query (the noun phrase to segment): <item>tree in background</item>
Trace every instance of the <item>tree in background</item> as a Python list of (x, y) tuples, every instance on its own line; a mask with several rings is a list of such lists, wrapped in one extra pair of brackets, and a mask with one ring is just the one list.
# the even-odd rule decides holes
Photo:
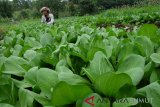
[[(58, 18), (58, 16), (62, 17), (65, 16), (84, 15), (89, 14), (93, 14), (103, 10), (109, 9), (115, 7), (119, 7), (125, 5), (131, 5), (135, 4), (135, 1), (138, 4), (142, 4), (142, 6), (145, 4), (160, 4), (159, 1), (160, 0), (11, 0), (13, 1), (5, 0), (0, 0), (0, 17), (6, 18), (7, 17), (11, 18), (10, 17), (14, 16), (15, 19), (18, 19), (23, 18), (21, 19), (28, 18), (35, 18), (40, 17), (40, 11), (39, 13), (40, 8), (45, 6), (49, 7), (56, 18)], [(59, 14), (60, 12), (60, 15)]]
[(79, 11), (78, 7), (79, 5), (79, 0), (68, 0), (70, 1), (66, 4), (69, 9), (68, 9), (71, 16), (78, 15), (79, 14), (78, 10)]
[(7, 18), (13, 17), (12, 16), (12, 7), (11, 2), (10, 2), (7, 0), (1, 0), (0, 3), (0, 17)]
[(13, 14), (13, 18), (16, 20), (23, 19), (32, 18), (39, 17), (37, 16), (41, 14), (37, 14), (38, 12), (38, 11), (33, 4), (34, 4), (34, 0), (13, 0), (12, 2), (13, 8), (14, 6), (13, 10), (14, 10)]
[(91, 14), (96, 13), (97, 12), (97, 8), (94, 2), (95, 1), (89, 0), (81, 0), (79, 3), (79, 7), (80, 15)]
[(78, 4), (80, 0), (69, 0), (69, 2), (71, 2), (75, 4)]
[(16, 11), (23, 9), (27, 9), (31, 7), (32, 5), (32, 0), (13, 0), (13, 4), (12, 2), (14, 8), (12, 8)]
[(119, 7), (125, 5), (132, 5), (136, 2), (141, 0), (96, 0), (97, 4), (98, 7), (102, 7), (104, 9), (108, 9), (114, 7)]
[[(115, 7), (119, 7), (125, 5), (132, 5), (137, 1), (139, 0), (69, 0), (68, 6), (69, 8), (69, 12), (70, 10), (71, 15), (79, 14), (80, 15), (90, 14), (97, 13), (99, 11), (109, 9)], [(75, 4), (78, 7), (78, 8), (75, 8)], [(78, 9), (78, 11), (76, 10)]]

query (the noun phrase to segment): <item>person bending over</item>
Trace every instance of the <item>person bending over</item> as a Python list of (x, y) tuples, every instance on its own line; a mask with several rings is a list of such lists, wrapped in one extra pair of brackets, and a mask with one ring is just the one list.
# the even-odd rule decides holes
[(40, 11), (42, 14), (41, 22), (43, 23), (50, 24), (48, 25), (54, 24), (54, 17), (52, 13), (50, 13), (50, 9), (47, 7), (42, 7)]

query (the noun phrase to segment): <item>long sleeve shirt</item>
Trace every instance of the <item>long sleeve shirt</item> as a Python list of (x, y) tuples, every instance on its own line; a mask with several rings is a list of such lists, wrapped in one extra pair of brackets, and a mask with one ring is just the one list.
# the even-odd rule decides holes
[(43, 15), (41, 19), (42, 24), (43, 23), (52, 24), (54, 23), (54, 18), (53, 14), (49, 14), (49, 15), (50, 16), (46, 17)]

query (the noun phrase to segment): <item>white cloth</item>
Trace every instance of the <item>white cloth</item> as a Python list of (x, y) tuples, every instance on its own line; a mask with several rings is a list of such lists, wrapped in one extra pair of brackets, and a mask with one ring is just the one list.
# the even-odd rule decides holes
[(52, 24), (54, 23), (54, 18), (53, 14), (49, 14), (49, 16), (47, 16), (51, 19), (50, 20), (49, 22), (46, 21), (46, 17), (43, 15), (41, 19), (42, 24), (43, 23)]

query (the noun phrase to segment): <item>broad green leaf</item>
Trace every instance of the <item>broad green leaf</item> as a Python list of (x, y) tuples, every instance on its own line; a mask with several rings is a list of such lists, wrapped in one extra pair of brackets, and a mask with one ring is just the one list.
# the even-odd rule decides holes
[(88, 60), (92, 60), (96, 52), (100, 51), (104, 53), (107, 57), (107, 58), (111, 56), (110, 55), (112, 51), (109, 50), (111, 50), (109, 46), (106, 46), (104, 42), (102, 37), (101, 36), (97, 36), (92, 39), (94, 40), (91, 39), (90, 47), (89, 47), (87, 55), (88, 59)]
[(35, 67), (31, 68), (26, 74), (25, 72), (24, 79), (24, 80), (33, 85), (37, 84), (37, 77), (38, 67)]
[(76, 101), (76, 107), (82, 107), (83, 101), (83, 99), (80, 99)]
[(156, 53), (158, 53), (159, 55), (160, 51), (160, 47), (157, 47)]
[(4, 38), (5, 44), (10, 45), (12, 44), (13, 38), (14, 37), (5, 36)]
[(95, 81), (95, 88), (101, 93), (105, 94), (106, 96), (110, 96), (115, 97), (118, 92), (120, 88), (127, 84), (131, 84), (132, 86), (132, 81), (130, 77), (126, 74), (125, 73), (117, 74), (113, 72), (108, 72), (106, 73), (105, 73), (97, 78)]
[[(65, 72), (67, 71), (62, 69), (65, 69), (66, 69), (67, 63), (65, 59), (60, 60), (56, 65), (56, 68), (54, 69), (58, 72), (62, 72), (65, 71)], [(73, 72), (71, 70), (67, 68), (68, 73), (69, 72)], [(64, 67), (65, 67), (66, 68), (64, 68)]]
[(4, 57), (8, 57), (12, 54), (10, 48), (5, 47), (1, 47), (0, 49), (0, 53), (1, 57), (3, 56)]
[[(82, 59), (86, 62), (88, 61), (86, 53), (88, 52), (88, 50), (82, 47), (78, 47), (74, 46), (76, 47), (72, 47), (70, 51), (70, 54), (74, 56), (80, 57)], [(86, 46), (85, 45), (85, 47), (86, 47)]]
[(69, 53), (66, 53), (65, 58), (66, 61), (69, 67), (71, 67), (72, 70), (74, 70), (71, 59)]
[(59, 60), (59, 51), (56, 53), (53, 52), (54, 49), (55, 51), (55, 47), (53, 46), (48, 45), (45, 47), (41, 49), (43, 49), (43, 53), (41, 54), (40, 55), (41, 60), (46, 63), (51, 65), (55, 65)]
[(71, 85), (72, 85), (80, 84), (78, 85), (82, 84), (89, 84), (89, 82), (80, 76), (72, 73), (66, 72), (60, 72), (58, 75), (58, 77), (59, 81), (63, 81)]
[(42, 48), (42, 45), (37, 41), (36, 40), (34, 37), (26, 37), (25, 39), (25, 43), (23, 44), (26, 44), (30, 46), (31, 47), (33, 48), (31, 49), (38, 49)]
[(70, 33), (66, 32), (63, 34), (66, 35), (68, 34), (67, 39), (68, 42), (71, 43), (75, 43), (77, 40), (77, 35), (76, 37), (74, 32), (76, 32), (76, 29), (73, 33), (73, 31), (69, 31), (69, 32)]
[(37, 53), (35, 57), (33, 57), (33, 59), (29, 61), (29, 65), (33, 67), (37, 66), (41, 66), (43, 64), (41, 58), (42, 53)]
[(104, 74), (104, 73), (114, 71), (114, 70), (111, 64), (104, 54), (101, 52), (97, 52), (94, 57), (94, 59), (90, 62), (90, 66), (86, 69), (84, 69), (84, 70), (86, 74), (93, 83), (96, 79), (98, 77)]
[[(136, 85), (140, 82), (144, 75), (144, 70), (139, 67), (135, 67), (135, 68), (130, 69), (123, 72), (124, 73), (128, 74), (132, 80), (132, 82), (135, 86)], [(121, 71), (121, 73), (122, 73), (122, 72)]]
[(24, 58), (28, 59), (28, 61), (31, 61), (36, 55), (36, 51), (32, 50), (27, 50), (24, 54)]
[(134, 98), (122, 98), (124, 99), (120, 99), (116, 100), (113, 104), (113, 107), (128, 107), (133, 106), (138, 104), (138, 101)]
[(133, 54), (128, 56), (124, 59), (125, 60), (119, 62), (118, 70), (117, 72), (125, 73), (129, 75), (131, 78), (134, 85), (137, 85), (143, 77), (144, 73), (144, 70), (145, 60), (142, 56)]
[(16, 87), (21, 88), (28, 88), (33, 86), (27, 82), (23, 81), (15, 80), (17, 79), (12, 79), (12, 80)]
[(160, 80), (160, 74), (159, 69), (154, 69), (151, 74), (150, 77), (150, 83), (155, 82), (159, 80)]
[[(60, 34), (59, 34), (60, 36), (57, 38), (56, 39), (62, 40), (60, 41), (60, 44), (62, 45), (62, 44), (66, 44), (67, 43), (67, 36), (66, 33), (63, 31), (60, 32)], [(61, 36), (60, 34), (62, 34)], [(63, 35), (63, 36), (62, 35)], [(56, 37), (57, 37), (57, 36)]]
[(113, 36), (109, 36), (111, 37), (108, 37), (109, 42), (113, 48), (116, 48), (119, 43), (119, 39)]
[(149, 74), (153, 71), (151, 71), (152, 65), (152, 61), (149, 62), (149, 63), (145, 65), (145, 70), (144, 68), (145, 75), (148, 75), (146, 76), (151, 75)]
[(7, 58), (5, 62), (4, 63), (4, 69), (3, 73), (7, 74), (11, 74), (19, 76), (23, 76), (28, 68), (30, 67), (28, 64), (28, 62), (22, 58), (14, 56), (10, 56), (12, 57)]
[(0, 107), (15, 107), (13, 105), (2, 103), (0, 103)]
[(43, 106), (46, 107), (56, 107), (54, 106)]
[(5, 103), (12, 102), (13, 101), (14, 103), (14, 96), (11, 96), (14, 94), (16, 93), (12, 93), (13, 91), (12, 92), (13, 87), (11, 86), (12, 84), (11, 83), (10, 76), (5, 75), (1, 75), (3, 76), (0, 76), (0, 103)]
[(145, 47), (143, 47), (140, 43), (136, 42), (134, 44), (134, 49), (138, 51), (138, 53), (137, 54), (148, 58), (149, 54), (148, 57), (146, 54)]
[(118, 54), (118, 61), (122, 60), (126, 57), (131, 54), (139, 54), (140, 53), (138, 49), (136, 48), (135, 47), (133, 43), (124, 43), (126, 44), (122, 47), (121, 45), (122, 48), (120, 50)]
[(80, 84), (89, 84), (89, 82), (80, 76), (76, 74), (72, 74), (74, 73), (68, 68), (63, 65), (62, 66), (58, 65), (56, 68), (56, 69), (58, 72), (58, 77), (59, 81), (62, 81), (66, 82), (71, 85)]
[(18, 97), (18, 91), (17, 87), (15, 87), (13, 82), (12, 81), (11, 86), (10, 91), (11, 89), (10, 95), (11, 101), (10, 99), (11, 103), (9, 103), (14, 105), (17, 101)]
[(10, 94), (11, 92), (10, 87), (11, 89), (11, 86), (7, 84), (5, 85), (0, 85), (0, 102), (7, 100), (12, 100), (9, 98), (11, 98)]
[(25, 89), (21, 88), (19, 90), (19, 97), (20, 107), (33, 107), (33, 99), (28, 93)]
[(73, 74), (73, 73), (70, 69), (63, 65), (62, 66), (58, 66), (57, 65), (56, 70), (58, 73), (62, 73)]
[(108, 35), (109, 36), (117, 36), (116, 32), (111, 28), (110, 28), (105, 29), (109, 32)]
[(56, 72), (53, 70), (46, 68), (42, 68), (38, 70), (37, 75), (37, 81), (38, 85), (40, 88), (42, 92), (42, 96), (43, 95), (49, 98), (51, 97), (52, 90), (53, 90), (55, 86), (58, 82), (59, 81), (58, 78), (57, 72)]
[(90, 36), (91, 35), (83, 34), (82, 35), (78, 37), (76, 44), (77, 45), (86, 46), (86, 44), (89, 44)]
[(126, 84), (120, 88), (116, 96), (117, 100), (118, 98), (121, 99), (119, 98), (133, 97), (136, 93), (137, 89), (136, 91), (136, 86), (135, 86), (131, 84)]
[(147, 57), (149, 57), (154, 51), (154, 46), (150, 39), (144, 36), (140, 36), (142, 37), (137, 37), (134, 42), (139, 44), (143, 47), (143, 51), (144, 50)]
[(7, 58), (2, 56), (1, 58), (0, 56), (0, 75), (1, 73), (1, 72), (3, 64)]
[(43, 96), (33, 92), (34, 91), (28, 91), (30, 90), (23, 89), (27, 94), (28, 95), (35, 99), (35, 100), (44, 106), (50, 106), (51, 104), (50, 100)]
[(70, 85), (65, 82), (59, 82), (56, 86), (52, 94), (52, 105), (55, 106), (59, 106), (71, 104), (75, 102), (79, 99), (81, 99), (88, 95), (88, 94), (92, 93), (92, 90), (86, 85)]
[(10, 76), (6, 75), (1, 75), (0, 78), (0, 85), (3, 85), (10, 84), (11, 81)]
[[(116, 59), (117, 61), (117, 56), (119, 53), (119, 51), (121, 47), (119, 39), (113, 36), (111, 36), (108, 38), (109, 40), (108, 39), (110, 46), (111, 44), (110, 49), (113, 49), (111, 50), (110, 51), (111, 55), (110, 56), (113, 63), (111, 64), (116, 64), (117, 63)], [(112, 52), (111, 53), (111, 51), (112, 51)]]
[(53, 41), (53, 39), (51, 35), (49, 34), (43, 34), (40, 39), (40, 42), (42, 46), (51, 45)]
[(144, 95), (145, 97), (149, 99), (149, 103), (153, 106), (151, 107), (159, 107), (160, 103), (159, 101), (160, 99), (160, 85), (159, 81), (152, 83), (138, 90), (137, 92)]
[(21, 52), (20, 50), (19, 56), (23, 56), (26, 51), (29, 50), (30, 50), (31, 47), (30, 46), (26, 44), (26, 45), (23, 46)]
[(160, 64), (160, 54), (158, 53), (154, 53), (149, 57), (151, 58), (153, 62)]
[(13, 54), (11, 55), (19, 56), (20, 53), (22, 49), (22, 46), (18, 44), (14, 46)]
[(158, 28), (156, 25), (152, 24), (143, 24), (145, 25), (141, 26), (138, 32), (138, 35), (142, 36), (146, 36), (150, 38), (153, 42), (159, 43), (160, 41), (160, 40), (157, 34)]
[(86, 34), (90, 34), (95, 30), (87, 26), (83, 26), (85, 27), (82, 27), (80, 31)]
[(101, 48), (97, 47), (93, 47), (89, 49), (87, 55), (87, 59), (89, 60), (93, 60), (94, 56), (96, 52), (100, 51), (105, 53), (105, 50)]

